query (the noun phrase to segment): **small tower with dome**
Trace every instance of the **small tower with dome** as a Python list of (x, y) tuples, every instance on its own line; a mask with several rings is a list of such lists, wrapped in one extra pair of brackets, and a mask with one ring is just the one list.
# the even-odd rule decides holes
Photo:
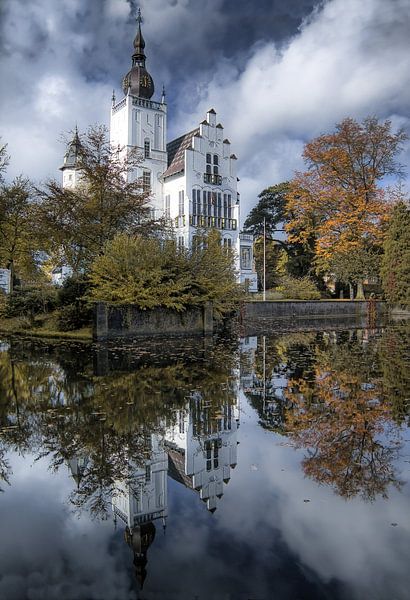
[(81, 143), (78, 132), (78, 129), (76, 125), (72, 140), (68, 143), (66, 152), (64, 156), (63, 165), (59, 168), (62, 171), (63, 187), (74, 189), (79, 181), (79, 162), (81, 147)]

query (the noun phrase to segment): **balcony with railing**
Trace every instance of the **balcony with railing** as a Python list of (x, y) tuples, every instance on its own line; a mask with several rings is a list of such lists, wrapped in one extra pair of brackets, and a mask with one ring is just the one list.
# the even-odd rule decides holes
[(204, 173), (204, 183), (214, 185), (222, 185), (222, 176), (218, 174)]
[(237, 230), (237, 220), (229, 218), (221, 217), (198, 215), (190, 215), (189, 220), (189, 225), (196, 227), (211, 228), (215, 228), (223, 230)]

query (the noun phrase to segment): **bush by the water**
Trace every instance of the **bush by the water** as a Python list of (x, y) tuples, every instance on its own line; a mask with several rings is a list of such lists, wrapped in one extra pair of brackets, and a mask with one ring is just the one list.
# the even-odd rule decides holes
[(103, 254), (96, 258), (91, 268), (90, 279), (92, 286), (89, 296), (92, 300), (106, 301), (118, 304), (133, 303), (145, 310), (161, 306), (183, 312), (188, 306), (197, 306), (209, 301), (213, 303), (214, 314), (223, 315), (235, 308), (239, 300), (240, 289), (236, 281), (236, 274), (234, 266), (234, 255), (232, 250), (221, 246), (221, 237), (217, 231), (210, 231), (209, 234), (198, 235), (192, 250), (178, 248), (175, 241), (120, 234), (106, 244)]
[(297, 278), (289, 276), (285, 276), (281, 278), (281, 284), (275, 289), (281, 294), (283, 299), (310, 300), (320, 299), (321, 295), (314, 282), (308, 277)]
[(57, 295), (55, 290), (50, 287), (30, 287), (32, 288), (16, 289), (8, 296), (4, 312), (4, 316), (8, 318), (15, 317), (28, 317), (33, 319), (36, 315), (49, 313), (57, 306)]
[(58, 328), (62, 331), (72, 331), (81, 328), (90, 324), (92, 317), (92, 309), (88, 301), (85, 297), (90, 288), (90, 284), (87, 278), (83, 276), (74, 276), (66, 279), (61, 287), (58, 291), (58, 302), (59, 306), (58, 313)]

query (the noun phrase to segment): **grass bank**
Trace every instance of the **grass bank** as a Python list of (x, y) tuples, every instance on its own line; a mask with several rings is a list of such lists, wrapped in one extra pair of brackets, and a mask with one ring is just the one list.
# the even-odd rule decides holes
[(37, 316), (33, 321), (25, 317), (0, 318), (0, 334), (17, 335), (45, 338), (70, 339), (80, 341), (92, 341), (92, 331), (91, 327), (84, 327), (78, 330), (66, 331), (60, 331), (57, 326), (57, 318), (55, 314)]

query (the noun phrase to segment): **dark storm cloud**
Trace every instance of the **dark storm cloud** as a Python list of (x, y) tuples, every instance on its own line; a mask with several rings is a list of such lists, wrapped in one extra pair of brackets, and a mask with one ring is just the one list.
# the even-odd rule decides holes
[[(369, 114), (393, 119), (394, 124), (408, 126), (410, 111), (410, 2), (406, 0), (329, 0), (323, 3), (311, 0), (261, 0), (257, 2), (225, 0), (140, 0), (144, 18), (143, 30), (146, 41), (147, 66), (155, 81), (157, 96), (165, 83), (169, 108), (169, 139), (197, 125), (211, 105), (215, 108), (238, 157), (244, 214), (264, 186), (290, 177), (294, 168), (300, 167), (300, 152), (306, 140), (329, 128), (346, 115), (361, 118)], [(10, 176), (22, 171), (37, 179), (56, 174), (64, 150), (58, 140), (60, 132), (72, 129), (76, 121), (82, 129), (93, 123), (108, 122), (112, 87), (120, 96), (122, 78), (130, 66), (137, 2), (126, 0), (3, 0), (1, 11), (1, 92), (0, 135), (8, 142), (12, 159)]]

